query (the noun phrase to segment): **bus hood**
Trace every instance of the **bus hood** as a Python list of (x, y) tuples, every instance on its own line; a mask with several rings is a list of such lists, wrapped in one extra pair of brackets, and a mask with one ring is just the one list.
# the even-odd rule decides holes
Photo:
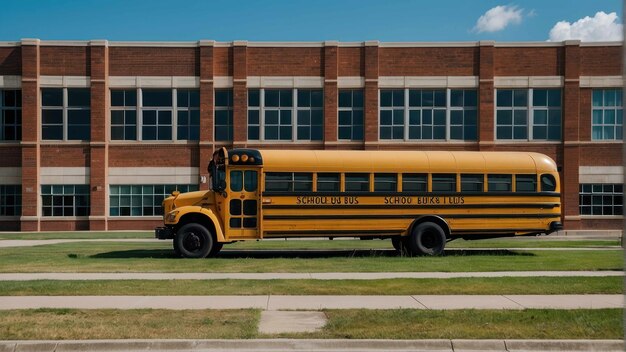
[(204, 206), (215, 203), (214, 193), (211, 191), (194, 191), (170, 196), (164, 199), (163, 204), (164, 215), (175, 209), (180, 207), (194, 205), (200, 206)]

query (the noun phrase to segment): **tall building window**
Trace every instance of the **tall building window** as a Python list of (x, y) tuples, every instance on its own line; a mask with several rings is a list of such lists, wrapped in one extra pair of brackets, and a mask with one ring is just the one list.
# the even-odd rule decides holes
[(90, 140), (90, 90), (86, 88), (42, 88), (42, 140)]
[(111, 140), (137, 140), (137, 94), (136, 90), (111, 90)]
[(0, 90), (0, 141), (16, 141), (21, 140), (21, 133), (22, 116), (21, 104), (22, 106), (21, 90)]
[(496, 93), (496, 140), (541, 140), (556, 141), (561, 140), (561, 89), (498, 89)]
[[(273, 141), (314, 140), (321, 140), (323, 136), (323, 91), (307, 89), (249, 89), (248, 94), (248, 140)], [(293, 120), (296, 115), (296, 121)]]
[(166, 185), (162, 184), (158, 185), (110, 185), (109, 206), (109, 216), (156, 216), (163, 215), (162, 208), (162, 202), (164, 198), (170, 195), (172, 191), (177, 190), (182, 193), (199, 190), (197, 185)]
[(172, 103), (172, 91), (169, 89), (144, 89), (142, 92), (142, 140), (172, 140), (172, 116), (173, 112)]
[(89, 216), (90, 202), (89, 185), (41, 185), (42, 203), (42, 215), (47, 217), (51, 216), (55, 217), (60, 216)]
[(446, 140), (446, 90), (415, 90), (413, 89), (409, 91), (409, 139), (434, 140)]
[(21, 202), (22, 204), (21, 195), (22, 197), (21, 185), (0, 185), (0, 216), (17, 216), (21, 215)]
[(177, 140), (199, 140), (200, 122), (200, 115), (199, 92), (198, 90), (186, 89), (176, 89), (177, 97)]
[(323, 140), (323, 94), (322, 90), (316, 89), (298, 89), (297, 94), (297, 140)]
[(579, 184), (579, 206), (581, 215), (623, 215), (623, 184)]
[(407, 141), (424, 140), (477, 140), (477, 93), (475, 89), (393, 89), (380, 91), (380, 140), (403, 140)]
[(219, 90), (215, 90), (215, 131), (215, 141), (233, 141), (233, 89), (221, 89)]
[(404, 90), (398, 89), (393, 90), (380, 90), (380, 139), (390, 140), (388, 139), (400, 140), (404, 139), (404, 101)]
[(363, 108), (364, 110), (363, 89), (345, 89), (343, 90), (339, 90), (338, 119), (338, 140), (350, 140), (359, 141), (363, 140), (364, 128)]
[(477, 107), (478, 103), (477, 98), (477, 91), (472, 89), (455, 89), (450, 91), (450, 140), (477, 140)]
[(592, 93), (592, 140), (623, 140), (622, 129), (623, 123), (623, 116), (622, 89), (594, 89)]

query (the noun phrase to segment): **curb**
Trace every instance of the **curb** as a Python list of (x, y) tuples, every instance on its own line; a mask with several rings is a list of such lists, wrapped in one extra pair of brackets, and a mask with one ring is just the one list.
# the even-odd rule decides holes
[(449, 340), (445, 339), (435, 340), (350, 340), (342, 339), (318, 340), (296, 339), (253, 339), (251, 340), (102, 340), (34, 341), (0, 341), (0, 352), (59, 352), (96, 351), (100, 352), (113, 351), (221, 351), (263, 352), (276, 351), (314, 351), (318, 352), (327, 351), (393, 351), (397, 352), (410, 351), (416, 352), (425, 351), (457, 352), (462, 351), (488, 351), (521, 352), (526, 351), (539, 352), (592, 351), (615, 352), (624, 350), (624, 340), (471, 340), (457, 339)]

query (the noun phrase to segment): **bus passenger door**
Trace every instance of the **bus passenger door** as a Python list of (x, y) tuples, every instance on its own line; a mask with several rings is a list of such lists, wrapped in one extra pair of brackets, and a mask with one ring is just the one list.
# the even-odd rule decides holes
[(259, 226), (258, 216), (259, 210), (259, 184), (258, 169), (236, 169), (232, 168), (230, 171), (230, 188), (227, 213), (227, 223), (229, 227), (230, 237), (234, 239), (241, 238), (258, 238)]

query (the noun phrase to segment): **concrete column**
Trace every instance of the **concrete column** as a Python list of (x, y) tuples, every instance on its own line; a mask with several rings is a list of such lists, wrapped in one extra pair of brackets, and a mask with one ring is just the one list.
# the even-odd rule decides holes
[(324, 49), (324, 139), (325, 149), (332, 148), (336, 148), (337, 137), (338, 101), (338, 91), (337, 87), (338, 69), (338, 43), (335, 41), (326, 41)]
[(247, 41), (234, 41), (233, 44), (233, 121), (234, 126), (233, 137), (233, 147), (245, 147), (247, 144)]
[(22, 204), (21, 231), (40, 231), (40, 226), (40, 152), (40, 138), (41, 124), (39, 79), (40, 71), (40, 56), (39, 39), (22, 39), (21, 44), (22, 72), (22, 142)]
[(562, 212), (564, 223), (566, 229), (579, 229), (581, 226), (581, 221), (579, 213), (579, 177), (580, 155), (580, 128), (579, 124), (580, 116), (580, 40), (565, 41), (564, 70), (565, 81), (563, 90), (562, 107), (562, 129), (563, 151), (563, 162), (561, 176), (561, 190)]
[(493, 150), (495, 137), (494, 132), (495, 119), (494, 112), (494, 49), (495, 42), (491, 41), (481, 41), (479, 48), (479, 87), (478, 91), (479, 103), (478, 137), (479, 145), (479, 150), (484, 151)]
[(365, 149), (378, 149), (379, 131), (379, 89), (378, 85), (379, 71), (379, 41), (367, 41), (365, 44), (365, 78), (364, 101), (364, 135)]
[(213, 54), (214, 41), (204, 40), (199, 41), (200, 51), (200, 131), (199, 154), (199, 174), (205, 177), (206, 183), (200, 183), (200, 189), (204, 190), (208, 189), (208, 177), (207, 166), (212, 156), (214, 145), (214, 78)]

